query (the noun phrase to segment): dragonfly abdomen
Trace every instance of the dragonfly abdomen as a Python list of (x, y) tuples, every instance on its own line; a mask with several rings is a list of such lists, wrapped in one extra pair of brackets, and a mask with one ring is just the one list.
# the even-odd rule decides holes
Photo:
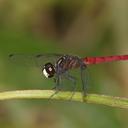
[(128, 60), (128, 55), (118, 55), (116, 56), (111, 56), (97, 57), (87, 57), (83, 58), (83, 62), (88, 65), (93, 64), (97, 64), (102, 63), (115, 61)]

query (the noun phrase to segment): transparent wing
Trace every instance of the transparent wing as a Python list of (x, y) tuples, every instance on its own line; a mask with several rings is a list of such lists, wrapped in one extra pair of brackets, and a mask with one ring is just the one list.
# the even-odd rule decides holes
[(25, 66), (36, 66), (41, 67), (46, 63), (50, 62), (54, 64), (55, 64), (58, 59), (62, 56), (64, 55), (62, 54), (34, 54), (30, 55), (22, 54), (10, 54), (9, 57), (10, 60), (15, 63), (22, 66), (22, 65)]

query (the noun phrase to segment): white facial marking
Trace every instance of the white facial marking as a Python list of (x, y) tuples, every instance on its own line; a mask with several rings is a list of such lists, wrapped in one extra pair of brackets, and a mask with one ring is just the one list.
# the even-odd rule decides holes
[(49, 76), (49, 75), (46, 71), (46, 69), (43, 69), (43, 73), (47, 79)]

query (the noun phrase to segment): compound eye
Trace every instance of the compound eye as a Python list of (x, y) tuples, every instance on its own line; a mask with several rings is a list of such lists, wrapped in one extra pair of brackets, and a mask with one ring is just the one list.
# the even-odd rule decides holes
[(50, 63), (46, 63), (44, 66), (43, 70), (42, 71), (44, 75), (46, 78), (50, 78), (54, 76), (55, 72), (55, 70), (54, 65)]

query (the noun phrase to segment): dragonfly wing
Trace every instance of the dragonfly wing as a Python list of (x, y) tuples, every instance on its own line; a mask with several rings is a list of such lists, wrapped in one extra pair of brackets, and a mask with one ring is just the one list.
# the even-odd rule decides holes
[(35, 60), (33, 56), (33, 55), (17, 54), (10, 54), (9, 57), (9, 61), (10, 61), (15, 64), (21, 66), (35, 66), (36, 62), (35, 64)]
[(64, 54), (34, 54), (30, 55), (22, 54), (10, 54), (9, 57), (10, 60), (15, 63), (19, 65), (28, 66), (33, 66), (42, 67), (45, 63), (50, 62), (54, 64), (57, 60), (58, 59)]

